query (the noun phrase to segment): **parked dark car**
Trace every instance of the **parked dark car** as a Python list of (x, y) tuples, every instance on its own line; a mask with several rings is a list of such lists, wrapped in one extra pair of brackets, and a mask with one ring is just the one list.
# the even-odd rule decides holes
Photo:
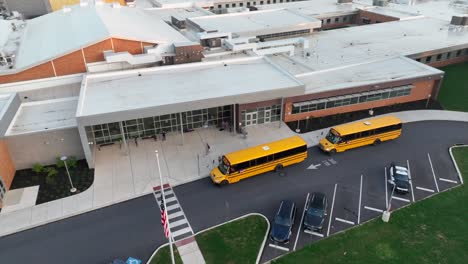
[(328, 202), (325, 194), (319, 192), (315, 192), (311, 194), (306, 206), (306, 210), (303, 221), (304, 229), (321, 232), (323, 230), (323, 226), (326, 214), (327, 206)]
[(388, 182), (392, 188), (395, 188), (395, 192), (404, 194), (409, 192), (410, 184), (410, 173), (407, 167), (402, 165), (399, 165), (395, 163), (390, 164), (389, 173), (389, 177)]
[(280, 206), (273, 220), (271, 228), (270, 238), (274, 241), (281, 243), (287, 243), (289, 242), (296, 213), (296, 207), (293, 201), (284, 200), (280, 202)]

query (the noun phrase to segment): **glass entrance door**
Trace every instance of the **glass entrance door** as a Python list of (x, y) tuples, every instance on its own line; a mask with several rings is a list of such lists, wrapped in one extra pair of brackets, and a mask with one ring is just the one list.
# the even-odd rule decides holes
[(271, 110), (265, 110), (264, 113), (264, 123), (270, 123), (271, 121)]
[(257, 123), (258, 113), (256, 112), (249, 112), (251, 113), (246, 113), (246, 117), (245, 124), (247, 126), (256, 125)]

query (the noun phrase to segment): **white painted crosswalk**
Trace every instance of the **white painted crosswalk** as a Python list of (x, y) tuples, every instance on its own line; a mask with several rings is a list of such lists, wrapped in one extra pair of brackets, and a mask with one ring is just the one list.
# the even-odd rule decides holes
[[(193, 231), (173, 190), (169, 185), (164, 185), (164, 195), (166, 203), (166, 211), (168, 216), (169, 224), (169, 228), (174, 241), (177, 241), (185, 238), (194, 235)], [(160, 188), (156, 187), (153, 189), (153, 193), (159, 207), (161, 206), (161, 202), (162, 198)]]

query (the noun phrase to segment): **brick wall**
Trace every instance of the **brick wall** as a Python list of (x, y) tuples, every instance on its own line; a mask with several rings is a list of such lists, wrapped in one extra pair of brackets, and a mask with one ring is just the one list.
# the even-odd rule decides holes
[(57, 76), (60, 76), (72, 74), (83, 72), (87, 71), (86, 70), (82, 51), (80, 50), (74, 52), (54, 60), (53, 59), (53, 64), (54, 64)]
[(47, 62), (43, 64), (42, 64), (15, 74), (4, 75), (0, 75), (0, 84), (7, 83), (23, 81), (38, 79), (44, 78), (53, 77), (55, 76), (51, 62)]
[(140, 54), (143, 52), (142, 48), (142, 44), (140, 41), (124, 40), (125, 39), (112, 38), (115, 53), (116, 52), (120, 52), (127, 51), (131, 54), (136, 55), (136, 54)]
[[(293, 114), (288, 113), (292, 113), (292, 109), (293, 101), (287, 100), (285, 107), (285, 116), (284, 118), (285, 122), (295, 121), (300, 120), (306, 119), (307, 116), (312, 117), (320, 117), (342, 113), (351, 112), (368, 109), (386, 106), (395, 104), (399, 103), (403, 103), (427, 99), (429, 94), (433, 94), (437, 88), (435, 85), (435, 80), (427, 80), (423, 81), (413, 82), (414, 86), (412, 90), (410, 95), (406, 96), (393, 98), (385, 100), (381, 100), (372, 102), (364, 103), (326, 109), (303, 113)], [(355, 93), (350, 91), (345, 93), (341, 90), (341, 94), (346, 94)], [(321, 96), (321, 98), (335, 96), (338, 94), (334, 94), (329, 96)], [(297, 97), (294, 102), (298, 102)], [(308, 98), (303, 100), (309, 100)]]
[(108, 50), (112, 50), (112, 44), (110, 39), (108, 39), (103, 41), (87, 47), (83, 49), (85, 56), (86, 63), (90, 63), (95, 62), (104, 61), (103, 51)]
[(16, 169), (14, 164), (10, 156), (10, 155), (7, 144), (4, 140), (0, 140), (0, 176), (5, 184), (7, 189), (8, 190), (14, 177)]
[(366, 18), (370, 20), (370, 23), (368, 24), (374, 24), (378, 22), (384, 22), (399, 21), (399, 18), (392, 17), (374, 13), (362, 10), (360, 10), (357, 17), (356, 22), (358, 25), (362, 25), (364, 24), (362, 20), (364, 18)]
[(203, 57), (202, 50), (203, 52), (203, 47), (199, 45), (189, 45), (191, 46), (186, 46), (176, 47), (175, 50), (176, 55), (175, 56), (174, 64), (180, 64), (194, 62), (200, 62)]
[[(118, 39), (114, 38), (105, 40), (87, 47), (82, 50), (81, 49), (53, 60), (53, 65), (52, 62), (47, 62), (38, 66), (13, 74), (5, 75), (0, 75), (0, 84), (38, 79), (79, 73), (87, 71), (83, 57), (83, 53), (87, 63), (102, 61), (104, 61), (103, 51), (108, 50), (112, 50), (112, 43), (114, 46), (114, 51), (117, 52), (127, 51), (134, 55), (142, 53), (142, 46), (151, 46), (155, 44), (146, 42)], [(56, 74), (55, 76), (53, 67), (55, 67)]]
[(441, 67), (453, 64), (460, 63), (467, 61), (468, 61), (468, 56), (461, 56), (461, 57), (445, 60), (441, 61), (431, 62), (429, 65), (433, 67)]

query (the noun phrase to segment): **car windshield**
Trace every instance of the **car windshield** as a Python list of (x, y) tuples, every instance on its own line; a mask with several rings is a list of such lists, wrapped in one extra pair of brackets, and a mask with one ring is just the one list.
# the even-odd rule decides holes
[(339, 142), (340, 138), (338, 135), (337, 136), (333, 130), (330, 130), (326, 137), (327, 140), (333, 144), (335, 144)]
[(309, 208), (309, 210), (307, 210), (307, 215), (312, 216), (317, 216), (322, 217), (323, 215), (323, 211), (315, 208)]
[(395, 174), (395, 179), (401, 181), (408, 181), (409, 179), (407, 174), (405, 173), (400, 172), (402, 171), (397, 171)]
[(289, 226), (290, 224), (290, 220), (287, 218), (282, 217), (278, 215), (275, 218), (275, 223), (283, 226)]
[(397, 166), (395, 166), (396, 171), (394, 176), (396, 180), (403, 181), (407, 181), (409, 180), (408, 173), (407, 169), (403, 167)]
[(223, 157), (222, 161), (219, 165), (218, 167), (220, 171), (222, 174), (226, 175), (228, 170), (229, 170), (229, 166), (226, 161), (226, 159), (227, 158)]

